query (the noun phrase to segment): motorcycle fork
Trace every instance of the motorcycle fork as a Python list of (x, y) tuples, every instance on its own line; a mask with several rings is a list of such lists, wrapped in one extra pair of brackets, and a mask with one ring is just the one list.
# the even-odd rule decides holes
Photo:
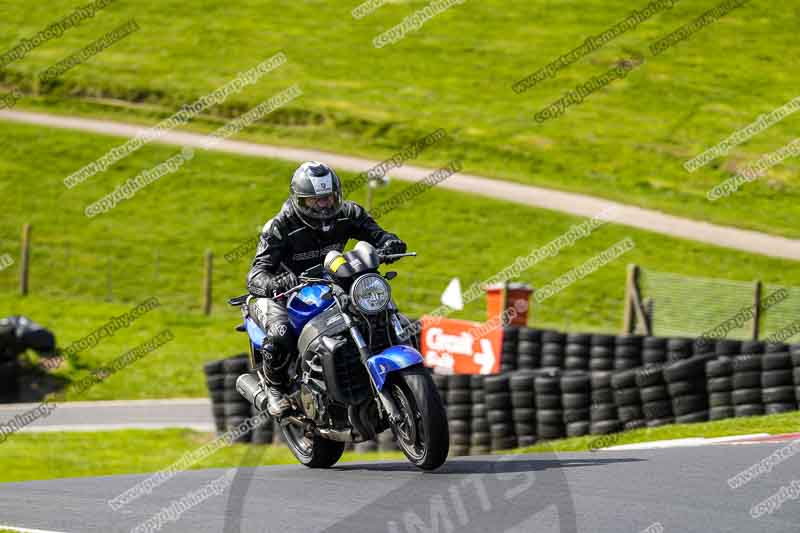
[(368, 367), (367, 362), (372, 355), (366, 342), (350, 316), (344, 310), (338, 298), (335, 298), (345, 324), (359, 352), (361, 361), (367, 370), (373, 392), (378, 400), (378, 405), (379, 413), (382, 411), (386, 413), (391, 424), (399, 423), (403, 418), (401, 413), (391, 395), (385, 390), (379, 389)]

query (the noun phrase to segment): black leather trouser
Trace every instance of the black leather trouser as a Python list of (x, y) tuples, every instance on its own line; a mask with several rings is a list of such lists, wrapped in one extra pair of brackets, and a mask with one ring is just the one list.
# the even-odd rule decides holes
[[(266, 334), (266, 337), (262, 351), (263, 359), (263, 367), (266, 379), (272, 384), (279, 385), (286, 384), (287, 378), (286, 369), (290, 361), (290, 355), (294, 351), (296, 340), (288, 319), (288, 314), (285, 304), (268, 298), (252, 298), (249, 305), (249, 312), (251, 316)], [(259, 363), (258, 356), (256, 356), (256, 363)]]

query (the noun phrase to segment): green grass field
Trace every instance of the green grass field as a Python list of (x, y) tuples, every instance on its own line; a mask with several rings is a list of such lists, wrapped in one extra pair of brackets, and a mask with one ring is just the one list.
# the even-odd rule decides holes
[[(757, 158), (791, 142), (798, 117), (791, 116), (696, 173), (687, 174), (682, 163), (797, 95), (797, 59), (791, 54), (800, 7), (782, 4), (779, 17), (760, 2), (750, 2), (655, 58), (648, 51), (649, 45), (719, 4), (719, 0), (680, 2), (519, 96), (510, 85), (628, 17), (632, 9), (648, 5), (617, 0), (563, 0), (553, 3), (464, 2), (437, 16), (396, 44), (376, 49), (371, 40), (427, 4), (423, 1), (393, 1), (358, 21), (349, 14), (358, 1), (246, 2), (233, 5), (204, 1), (190, 5), (170, 0), (154, 5), (115, 3), (84, 24), (45, 44), (0, 71), (0, 84), (27, 93), (17, 107), (153, 123), (283, 49), (289, 62), (196, 122), (193, 127), (206, 130), (296, 83), (305, 91), (302, 97), (247, 131), (244, 138), (379, 157), (390, 155), (411, 140), (442, 127), (450, 133), (453, 141), (422, 155), (420, 162), (431, 167), (457, 157), (464, 159), (465, 170), (501, 178), (592, 194), (695, 218), (794, 237), (800, 237), (798, 163), (791, 158), (732, 197), (710, 205), (705, 192)], [(72, 11), (76, 3), (56, 0), (36, 5), (16, 3), (5, 6), (0, 50), (6, 50)], [(534, 113), (621, 60), (639, 54), (645, 56), (645, 64), (550, 122), (536, 124)], [(142, 29), (65, 74), (54, 84), (37, 85), (37, 74), (133, 17)], [(71, 159), (72, 171), (101, 155), (99, 147)]]
[[(226, 298), (242, 293), (252, 251), (230, 264), (222, 256), (255, 234), (283, 201), (292, 164), (269, 160), (200, 152), (176, 173), (163, 177), (107, 213), (88, 220), (83, 209), (127, 179), (175, 154), (176, 148), (149, 145), (101, 175), (68, 191), (61, 182), (78, 161), (116, 145), (117, 139), (8, 123), (0, 132), (0, 142), (9, 145), (0, 160), (0, 193), (4, 200), (5, 215), (0, 221), (0, 253), (10, 253), (18, 262), (0, 273), (0, 308), (4, 314), (24, 314), (55, 330), (63, 348), (149, 297), (157, 297), (163, 306), (126, 329), (79, 356), (79, 367), (62, 369), (63, 377), (72, 380), (146, 340), (168, 326), (176, 339), (136, 364), (136, 371), (128, 371), (72, 399), (107, 399), (205, 395), (200, 363), (244, 351), (244, 336), (232, 330), (240, 316), (224, 304)], [(441, 292), (452, 275), (460, 278), (464, 288), (489, 277), (521, 256), (566, 232), (579, 218), (434, 188), (381, 218), (381, 224), (401, 235), (420, 256), (396, 264), (395, 294), (402, 309), (414, 318), (437, 307)], [(523, 273), (521, 279), (539, 288), (628, 236), (636, 248), (533, 308), (531, 324), (573, 330), (617, 331), (620, 327), (626, 263), (688, 275), (754, 280), (798, 286), (800, 274), (791, 262), (703, 245), (609, 224)], [(23, 220), (33, 224), (30, 296), (17, 297), (19, 233)], [(200, 315), (203, 255), (206, 248), (215, 251), (213, 316)], [(485, 302), (480, 298), (452, 316), (485, 320)], [(406, 185), (394, 184), (378, 193), (377, 203), (387, 199)]]

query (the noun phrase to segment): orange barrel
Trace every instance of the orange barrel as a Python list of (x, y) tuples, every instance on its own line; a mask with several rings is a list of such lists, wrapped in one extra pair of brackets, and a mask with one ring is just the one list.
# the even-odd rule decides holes
[(528, 320), (530, 305), (530, 299), (534, 289), (530, 285), (523, 283), (511, 283), (506, 285), (506, 308), (513, 307), (516, 311), (516, 315), (509, 321), (510, 325), (521, 326), (525, 326)]

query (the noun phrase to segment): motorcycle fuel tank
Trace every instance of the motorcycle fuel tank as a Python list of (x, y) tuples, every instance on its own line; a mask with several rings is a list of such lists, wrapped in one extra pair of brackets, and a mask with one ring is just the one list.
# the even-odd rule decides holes
[(334, 305), (330, 287), (324, 284), (312, 284), (302, 288), (301, 290), (291, 296), (288, 301), (287, 306), (289, 321), (294, 331), (295, 335), (299, 335), (306, 323), (333, 305)]

